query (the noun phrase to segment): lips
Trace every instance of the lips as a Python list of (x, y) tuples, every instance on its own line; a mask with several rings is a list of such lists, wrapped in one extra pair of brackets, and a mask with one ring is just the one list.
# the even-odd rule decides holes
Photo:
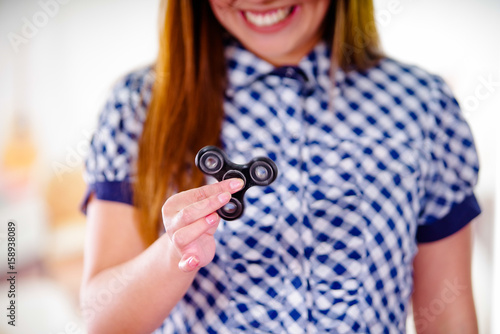
[(242, 11), (244, 16), (248, 22), (257, 27), (270, 27), (276, 25), (281, 22), (285, 20), (293, 12), (294, 6), (285, 7), (276, 9), (264, 12)]

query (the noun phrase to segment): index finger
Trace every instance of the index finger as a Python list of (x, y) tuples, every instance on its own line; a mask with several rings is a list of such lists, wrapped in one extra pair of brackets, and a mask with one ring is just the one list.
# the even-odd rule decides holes
[(188, 190), (180, 193), (169, 198), (166, 202), (170, 205), (169, 208), (174, 210), (179, 211), (187, 206), (200, 201), (209, 197), (225, 192), (235, 193), (243, 188), (244, 182), (242, 179), (236, 178), (225, 180), (213, 184), (207, 185), (201, 187)]

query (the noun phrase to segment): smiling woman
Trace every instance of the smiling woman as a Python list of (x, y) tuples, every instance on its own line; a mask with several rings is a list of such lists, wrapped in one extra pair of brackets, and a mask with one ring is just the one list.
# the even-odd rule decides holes
[[(371, 0), (251, 1), (168, 1), (156, 65), (128, 74), (115, 88), (102, 114), (87, 162), (88, 197), (88, 232), (82, 302), (92, 302), (117, 270), (125, 270), (132, 277), (125, 289), (88, 323), (91, 332), (222, 333), (254, 332), (277, 333), (362, 333), (403, 332), (415, 281), (414, 305), (425, 308), (454, 279), (461, 281), (461, 295), (431, 323), (418, 330), (456, 332), (460, 326), (474, 334), (476, 323), (470, 288), (470, 221), (480, 213), (473, 191), (479, 168), (472, 135), (448, 86), (442, 79), (423, 70), (383, 56), (379, 50)], [(275, 162), (279, 172), (274, 183), (246, 191), (246, 209), (237, 220), (225, 221), (217, 214), (244, 185), (237, 177), (208, 185), (195, 166), (195, 152), (207, 145), (221, 145), (229, 160), (240, 163), (262, 155)]]

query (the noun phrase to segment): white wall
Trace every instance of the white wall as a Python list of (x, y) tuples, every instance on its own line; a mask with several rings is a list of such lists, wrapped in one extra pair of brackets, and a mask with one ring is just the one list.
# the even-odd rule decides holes
[[(68, 3), (60, 5), (54, 16), (31, 38), (16, 48), (9, 41), (9, 33), (23, 34), (24, 17), (33, 23), (33, 17), (43, 17), (43, 9), (39, 2), (34, 0), (12, 1), (1, 0), (0, 8), (0, 141), (5, 135), (13, 111), (20, 110), (28, 115), (30, 122), (36, 132), (36, 138), (48, 169), (52, 161), (64, 162), (71, 148), (75, 149), (82, 140), (86, 140), (85, 131), (91, 131), (96, 123), (98, 112), (113, 82), (128, 71), (154, 61), (157, 48), (157, 16), (159, 0), (105, 0), (56, 0)], [(42, 0), (41, 3), (59, 3), (54, 0)]]

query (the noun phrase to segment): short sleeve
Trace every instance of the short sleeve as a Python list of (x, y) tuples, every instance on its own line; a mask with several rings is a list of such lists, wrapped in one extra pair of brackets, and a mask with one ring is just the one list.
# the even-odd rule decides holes
[(116, 83), (99, 116), (98, 124), (90, 143), (89, 152), (85, 161), (84, 179), (87, 184), (87, 191), (82, 204), (82, 211), (85, 212), (91, 193), (98, 199), (133, 204), (132, 184), (135, 177), (138, 152), (138, 141), (141, 135), (144, 121), (151, 96), (151, 89), (153, 80), (153, 70), (149, 67), (144, 69), (130, 73)]
[(433, 77), (431, 84), (431, 100), (427, 107), (430, 115), (426, 141), (426, 148), (428, 152), (428, 169), (425, 175), (424, 186), (424, 195), (422, 199), (417, 232), (417, 242), (429, 242), (439, 240), (456, 232), (466, 225), (481, 212), (480, 208), (473, 192), (473, 188), (477, 182), (479, 169), (479, 163), (471, 131), (460, 110), (458, 103), (452, 94), (450, 89), (440, 77)]

